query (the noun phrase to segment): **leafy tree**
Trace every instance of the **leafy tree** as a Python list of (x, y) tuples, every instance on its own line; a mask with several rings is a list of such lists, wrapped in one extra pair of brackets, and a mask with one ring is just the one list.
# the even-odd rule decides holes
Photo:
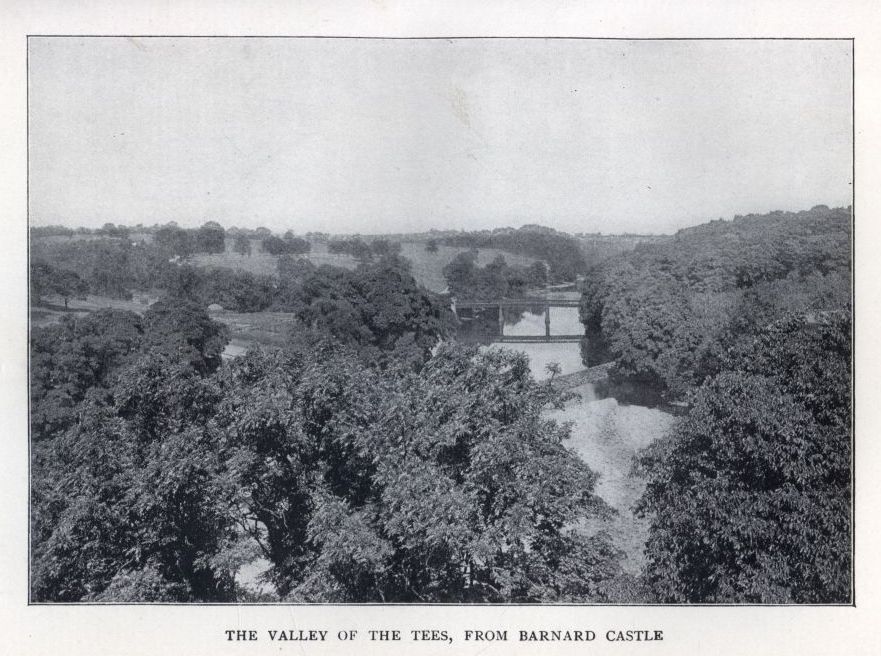
[(196, 249), (195, 241), (191, 232), (170, 224), (161, 228), (154, 233), (154, 243), (169, 257), (176, 256), (184, 258), (193, 254)]
[(578, 241), (568, 234), (535, 225), (527, 225), (518, 229), (500, 228), (492, 231), (462, 232), (446, 236), (443, 240), (447, 246), (474, 248), (494, 248), (514, 253), (531, 256), (547, 262), (549, 279), (554, 282), (571, 282), (586, 270), (586, 263)]
[(223, 267), (217, 267), (208, 269), (184, 265), (173, 267), (166, 276), (164, 285), (170, 297), (183, 298), (195, 302), (204, 307), (217, 303), (227, 309), (238, 312), (255, 312), (264, 310), (272, 304), (276, 294), (275, 285), (270, 276), (254, 274), (250, 272)]
[(102, 228), (97, 231), (96, 233), (111, 237), (127, 239), (129, 236), (129, 229), (126, 227), (121, 225), (117, 226), (112, 223), (105, 223)]
[(363, 264), (353, 272), (338, 268), (323, 266), (304, 279), (292, 309), (302, 328), (321, 332), (345, 344), (357, 346), (366, 357), (381, 359), (383, 353), (390, 353), (408, 343), (410, 352), (420, 360), (426, 359), (440, 338), (448, 334), (452, 326), (450, 313), (443, 301), (420, 287), (410, 273), (408, 262), (398, 257), (390, 257), (373, 264)]
[(429, 253), (434, 253), (438, 252), (439, 248), (438, 241), (437, 239), (429, 239), (426, 243), (425, 247), (425, 251)]
[(274, 255), (297, 254), (303, 254), (309, 252), (311, 248), (310, 243), (306, 240), (295, 237), (289, 230), (284, 239), (274, 236), (269, 236), (262, 241), (262, 250), (267, 253)]
[(482, 268), (477, 265), (477, 252), (472, 250), (459, 253), (445, 266), (443, 271), (451, 294), (461, 299), (478, 300), (496, 300), (502, 298), (520, 298), (526, 296), (530, 289), (544, 286), (547, 280), (543, 263), (537, 262), (527, 267), (509, 266), (503, 256), (499, 255), (491, 262)]
[(243, 256), (251, 256), (252, 248), (250, 239), (246, 235), (238, 234), (235, 239), (233, 249), (235, 252)]
[(163, 353), (177, 361), (183, 361), (202, 374), (213, 372), (221, 364), (221, 354), (229, 340), (227, 327), (211, 320), (206, 310), (200, 305), (190, 300), (179, 298), (165, 298), (154, 303), (143, 316), (145, 332), (144, 345), (153, 354)]
[(370, 245), (361, 238), (329, 240), (328, 244), (328, 252), (336, 254), (348, 254), (360, 260), (365, 261), (372, 259), (374, 252)]
[(142, 344), (143, 327), (140, 317), (131, 312), (106, 309), (83, 316), (66, 316), (57, 324), (31, 330), (31, 375), (30, 379), (32, 439), (36, 442), (49, 438), (72, 425), (77, 419), (79, 407), (89, 395), (95, 395), (108, 390), (120, 368), (136, 358)]
[(728, 362), (729, 368), (709, 380), (695, 394), (690, 412), (670, 437), (650, 449), (641, 460), (650, 478), (639, 507), (651, 520), (646, 577), (660, 600), (670, 602), (844, 603), (850, 599), (850, 444), (850, 320), (842, 313), (813, 324), (797, 314), (768, 326)]
[(234, 599), (234, 571), (223, 556), (237, 539), (228, 510), (231, 501), (220, 474), (223, 468), (211, 419), (218, 396), (216, 387), (186, 364), (153, 353), (145, 356), (122, 375), (107, 401), (86, 403), (79, 422), (60, 437), (39, 446), (34, 474), (33, 599), (40, 601), (221, 601)]
[(371, 241), (370, 246), (371, 250), (375, 256), (380, 258), (399, 254), (401, 250), (401, 244), (398, 242), (392, 242), (383, 238), (378, 238)]
[(480, 353), (472, 349), (445, 347), (419, 372), (365, 368), (341, 351), (314, 352), (311, 357), (256, 352), (234, 362), (230, 395), (218, 418), (232, 441), (234, 455), (228, 459), (239, 489), (247, 490), (244, 515), (273, 565), (269, 577), (287, 598), (328, 601), (515, 601), (604, 599), (618, 571), (617, 555), (602, 535), (589, 536), (567, 528), (580, 518), (608, 512), (592, 491), (596, 476), (561, 444), (568, 430), (542, 417), (542, 407), (557, 400), (551, 388), (532, 381), (525, 356), (507, 352)]
[(215, 222), (209, 221), (197, 230), (195, 234), (195, 243), (194, 248), (196, 252), (213, 253), (221, 253), (225, 252), (225, 232), (222, 226)]
[(60, 269), (44, 262), (36, 262), (31, 266), (30, 283), (32, 296), (35, 303), (40, 303), (43, 295), (52, 294), (62, 296), (67, 309), (69, 299), (73, 297), (84, 298), (89, 289), (88, 284), (75, 272), (64, 269)]
[(708, 376), (719, 372), (718, 358), (739, 335), (751, 333), (791, 311), (811, 312), (843, 309), (850, 301), (850, 212), (844, 209), (819, 208), (795, 214), (774, 213), (762, 216), (736, 217), (734, 221), (716, 221), (680, 231), (671, 241), (638, 245), (636, 249), (589, 272), (583, 288), (581, 315), (587, 331), (582, 353), (587, 365), (614, 359), (612, 374), (619, 382), (649, 384), (668, 397), (681, 399)]

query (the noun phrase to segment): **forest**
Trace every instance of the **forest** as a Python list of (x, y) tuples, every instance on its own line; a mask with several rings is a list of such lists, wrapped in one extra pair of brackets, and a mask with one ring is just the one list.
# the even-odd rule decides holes
[[(210, 222), (197, 230), (158, 225), (142, 240), (137, 227), (107, 226), (95, 232), (46, 227), (32, 231), (30, 285), (32, 308), (52, 306), (60, 319), (30, 328), (31, 467), (31, 601), (183, 602), (734, 603), (847, 603), (851, 598), (852, 274), (850, 209), (819, 206), (808, 211), (747, 216), (708, 223), (589, 262), (572, 237), (536, 226), (485, 233), (442, 233), (424, 247), (495, 248), (538, 258), (529, 266), (509, 265), (502, 256), (481, 268), (470, 249), (457, 254), (444, 270), (450, 294), (474, 299), (512, 297), (584, 275), (580, 315), (586, 329), (581, 351), (585, 366), (610, 365), (605, 394), (678, 408), (673, 428), (638, 454), (632, 465), (647, 481), (634, 509), (648, 524), (644, 566), (638, 576), (624, 568), (622, 552), (607, 531), (586, 529), (617, 513), (596, 493), (600, 476), (567, 446), (573, 426), (549, 415), (574, 399), (550, 377), (537, 381), (525, 353), (459, 343), (449, 299), (420, 287), (396, 240), (322, 237), (330, 251), (358, 257), (352, 270), (309, 262), (310, 238), (225, 228)], [(209, 307), (244, 313), (278, 312), (290, 320), (280, 343), (254, 345), (241, 357), (224, 357), (231, 331)], [(276, 259), (274, 275), (192, 264), (193, 254), (221, 252), (229, 239), (238, 258), (248, 259), (252, 242)], [(85, 294), (121, 300), (148, 289), (160, 298), (138, 310), (62, 308)], [(238, 572), (259, 562), (270, 593), (242, 585)]]
[(851, 209), (819, 206), (805, 212), (742, 216), (682, 230), (664, 244), (645, 244), (592, 270), (585, 283), (580, 312), (587, 332), (581, 347), (585, 363), (613, 362), (609, 379), (624, 395), (631, 391), (676, 403), (687, 411), (670, 435), (650, 446), (639, 461), (649, 481), (638, 510), (651, 521), (645, 578), (660, 602), (720, 602), (813, 603), (848, 602), (851, 593), (852, 293)]
[(283, 349), (257, 349), (226, 364), (220, 360), (227, 334), (197, 302), (172, 297), (153, 304), (142, 316), (108, 309), (34, 331), (32, 346), (33, 536), (32, 595), (36, 601), (249, 601), (235, 581), (235, 572), (259, 556), (271, 563), (266, 575), (284, 601), (525, 601), (609, 599), (619, 574), (614, 550), (602, 536), (585, 536), (567, 528), (572, 519), (607, 512), (592, 492), (595, 475), (561, 444), (567, 429), (542, 417), (542, 407), (561, 402), (552, 386), (533, 382), (524, 356), (448, 344), (431, 353), (444, 328), (441, 314), (426, 296), (412, 296), (404, 309), (401, 285), (383, 306), (373, 302), (407, 274), (395, 268), (365, 269), (358, 291), (363, 312), (352, 318), (353, 304), (333, 300), (339, 290), (352, 290), (353, 280), (306, 280), (302, 323)]

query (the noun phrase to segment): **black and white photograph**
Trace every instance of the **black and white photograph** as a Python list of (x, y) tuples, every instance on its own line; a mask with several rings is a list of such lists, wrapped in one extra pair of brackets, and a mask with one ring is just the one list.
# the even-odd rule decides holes
[(29, 462), (28, 600), (30, 604), (243, 604), (850, 605), (854, 602), (853, 400), (854, 52), (852, 39), (292, 38), (46, 35), (27, 38)]

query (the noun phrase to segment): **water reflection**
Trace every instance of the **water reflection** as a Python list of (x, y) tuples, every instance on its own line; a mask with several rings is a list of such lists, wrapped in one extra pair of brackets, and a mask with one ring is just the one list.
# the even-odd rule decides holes
[[(459, 321), (458, 336), (460, 340), (490, 344), (501, 335), (510, 337), (541, 336), (546, 335), (546, 317), (544, 300), (578, 300), (580, 296), (579, 292), (555, 292), (539, 299), (524, 299), (522, 304), (511, 305), (501, 308), (501, 327), (499, 306), (477, 307), (463, 307), (458, 310)], [(549, 311), (550, 327), (550, 335), (581, 335), (584, 331), (577, 307), (551, 307)]]

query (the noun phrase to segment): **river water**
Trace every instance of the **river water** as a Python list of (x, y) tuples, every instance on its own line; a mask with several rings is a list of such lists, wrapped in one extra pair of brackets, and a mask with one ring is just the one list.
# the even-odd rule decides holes
[[(629, 573), (638, 574), (645, 561), (643, 550), (648, 533), (648, 522), (635, 516), (632, 507), (645, 488), (645, 480), (633, 471), (634, 455), (664, 435), (672, 427), (674, 416), (660, 409), (625, 403), (611, 396), (601, 397), (592, 383), (573, 388), (578, 397), (566, 403), (564, 409), (548, 411), (548, 416), (561, 422), (571, 422), (571, 435), (565, 444), (600, 476), (594, 491), (618, 512), (612, 519), (585, 524), (580, 528), (589, 532), (603, 530), (609, 533), (617, 547), (625, 553), (623, 566)], [(551, 361), (559, 364), (563, 375), (584, 369), (578, 343), (496, 343), (489, 348), (503, 348), (524, 352), (530, 359), (530, 366), (535, 379), (546, 379), (549, 374), (546, 367)], [(553, 334), (575, 334), (584, 332), (576, 308), (552, 308), (551, 325)], [(519, 322), (505, 325), (505, 335), (544, 334), (544, 315), (525, 313)]]

